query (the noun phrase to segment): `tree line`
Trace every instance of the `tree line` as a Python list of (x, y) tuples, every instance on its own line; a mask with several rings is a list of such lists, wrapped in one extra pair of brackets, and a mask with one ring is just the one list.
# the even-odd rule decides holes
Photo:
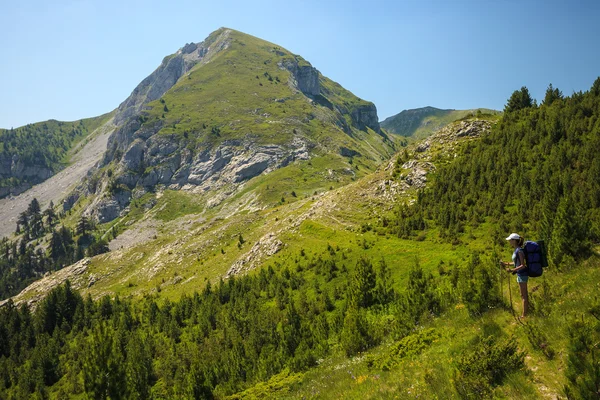
[(0, 300), (17, 294), (28, 285), (48, 272), (55, 271), (80, 260), (85, 257), (103, 253), (108, 251), (108, 243), (96, 230), (94, 222), (84, 215), (80, 216), (74, 229), (59, 224), (60, 216), (55, 213), (52, 201), (47, 209), (42, 212), (38, 201), (35, 197), (25, 210), (18, 216), (16, 232), (19, 236), (13, 240), (6, 238), (0, 239)]

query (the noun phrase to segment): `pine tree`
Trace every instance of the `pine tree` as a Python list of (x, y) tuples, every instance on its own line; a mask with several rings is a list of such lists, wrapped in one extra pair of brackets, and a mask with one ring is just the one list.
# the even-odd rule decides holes
[(387, 264), (382, 257), (379, 263), (379, 269), (377, 275), (376, 297), (379, 304), (386, 304), (393, 300), (395, 296), (395, 292), (393, 288), (393, 280), (391, 276), (391, 272)]
[(521, 89), (514, 92), (509, 99), (505, 107), (504, 112), (508, 113), (531, 107), (533, 106), (533, 101), (527, 88), (524, 85)]
[(44, 216), (46, 217), (46, 221), (47, 225), (49, 228), (53, 226), (57, 219), (56, 213), (55, 213), (53, 208), (54, 206), (52, 201), (51, 201), (49, 206), (48, 207), (44, 212)]
[(27, 209), (27, 213), (31, 216), (35, 214), (39, 214), (41, 211), (40, 205), (37, 199), (38, 198), (33, 198), (31, 202), (29, 204)]
[(350, 357), (366, 349), (368, 345), (368, 338), (366, 324), (360, 310), (352, 304), (347, 311), (344, 318), (343, 325), (340, 337), (340, 345), (348, 357)]
[(573, 322), (569, 328), (568, 359), (566, 373), (568, 383), (565, 387), (565, 392), (568, 400), (583, 399), (598, 399), (600, 391), (600, 349), (597, 347), (600, 339), (600, 326), (597, 320), (587, 321), (583, 318)]
[(84, 389), (88, 396), (93, 399), (117, 399), (124, 398), (125, 394), (125, 375), (123, 369), (123, 357), (121, 351), (116, 348), (115, 334), (112, 328), (104, 324), (98, 324), (86, 342), (86, 351), (84, 352), (83, 373)]
[(553, 88), (552, 84), (549, 84), (549, 85), (546, 91), (545, 96), (543, 103), (543, 104), (547, 106), (551, 105), (554, 101), (563, 99), (563, 95), (561, 91), (557, 88)]
[(349, 286), (350, 296), (350, 301), (353, 306), (360, 307), (368, 307), (372, 305), (375, 297), (376, 277), (371, 261), (363, 255), (357, 262), (357, 264)]
[(79, 219), (76, 228), (76, 234), (81, 236), (85, 236), (87, 232), (88, 232), (90, 228), (90, 224), (88, 218), (84, 215), (82, 214)]
[(152, 353), (148, 341), (148, 337), (143, 337), (137, 331), (130, 336), (127, 346), (127, 357), (125, 369), (127, 388), (129, 394), (128, 398), (141, 400), (150, 398), (150, 390), (152, 374)]

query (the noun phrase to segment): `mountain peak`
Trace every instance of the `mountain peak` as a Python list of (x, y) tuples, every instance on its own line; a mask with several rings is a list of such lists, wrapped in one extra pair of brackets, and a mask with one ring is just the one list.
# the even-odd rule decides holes
[(115, 124), (122, 124), (126, 119), (140, 112), (145, 104), (158, 99), (171, 88), (181, 77), (192, 69), (196, 64), (209, 62), (212, 57), (229, 47), (231, 29), (221, 28), (210, 34), (203, 42), (197, 43), (187, 43), (175, 53), (164, 58), (160, 66), (150, 75), (146, 78), (135, 88), (131, 94), (118, 108), (115, 118)]
[[(210, 192), (229, 191), (222, 196), (212, 195), (210, 202), (211, 207), (219, 204), (252, 178), (316, 157), (324, 157), (330, 165), (328, 178), (340, 183), (352, 178), (357, 168), (351, 159), (360, 157), (365, 170), (376, 168), (377, 162), (390, 156), (395, 144), (380, 128), (374, 103), (362, 100), (324, 76), (305, 59), (273, 43), (227, 28), (219, 28), (200, 43), (187, 43), (175, 53), (164, 58), (160, 66), (137, 86), (132, 93), (119, 107), (115, 117), (116, 131), (111, 137), (101, 167), (111, 169), (111, 177), (96, 178), (105, 182), (90, 192), (85, 188), (79, 193), (95, 197), (87, 211), (102, 223), (117, 217), (140, 191), (155, 191), (155, 186)], [(332, 186), (323, 182), (324, 189)]]

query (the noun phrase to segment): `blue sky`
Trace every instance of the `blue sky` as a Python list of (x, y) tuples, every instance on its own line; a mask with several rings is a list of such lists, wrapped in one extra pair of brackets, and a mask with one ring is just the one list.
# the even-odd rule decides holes
[(535, 99), (541, 100), (549, 82), (568, 95), (575, 91), (588, 90), (600, 73), (600, 1), (406, 1), (398, 0), (344, 1), (330, 0), (270, 1), (84, 0), (23, 0), (0, 2), (0, 127), (8, 128), (49, 119), (72, 120), (99, 115), (115, 108), (127, 97), (138, 83), (159, 65), (163, 57), (174, 52), (188, 42), (200, 42), (213, 31), (223, 26), (239, 30), (278, 44), (307, 59), (326, 76), (338, 82), (358, 96), (375, 102), (381, 120), (406, 109), (428, 106), (461, 109), (481, 107), (501, 109), (512, 92), (526, 85)]

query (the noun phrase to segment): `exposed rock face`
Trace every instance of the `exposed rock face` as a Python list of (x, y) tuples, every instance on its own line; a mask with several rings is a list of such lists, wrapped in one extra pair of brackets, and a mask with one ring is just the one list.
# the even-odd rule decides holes
[(42, 182), (52, 176), (53, 172), (46, 164), (44, 160), (35, 160), (32, 165), (26, 165), (24, 161), (20, 159), (18, 155), (10, 155), (6, 156), (0, 156), (0, 179), (15, 178), (21, 180), (25, 180), (32, 183), (24, 183), (16, 186), (0, 188), (0, 198), (10, 195), (8, 194), (15, 196), (23, 192), (31, 187), (31, 184)]
[(340, 149), (339, 153), (344, 157), (348, 157), (361, 156), (361, 154), (360, 153), (356, 151), (342, 146)]
[(430, 162), (419, 162), (415, 160), (411, 160), (402, 165), (402, 169), (408, 169), (409, 171), (407, 174), (403, 175), (403, 178), (408, 185), (418, 188), (424, 188), (426, 185), (428, 172), (435, 171), (435, 166)]
[(320, 95), (319, 74), (318, 70), (313, 67), (305, 61), (296, 58), (295, 60), (288, 59), (278, 64), (280, 69), (286, 69), (290, 72), (289, 85), (310, 97)]
[(274, 255), (284, 247), (284, 243), (280, 240), (279, 240), (275, 234), (271, 232), (263, 236), (260, 240), (256, 242), (248, 253), (244, 256), (236, 261), (229, 269), (226, 275), (228, 277), (246, 272), (256, 267), (256, 266), (264, 257), (268, 257)]
[[(47, 275), (43, 278), (31, 284), (20, 293), (12, 298), (15, 305), (27, 304), (31, 309), (35, 310), (39, 302), (44, 299), (49, 292), (60, 285), (64, 284), (69, 279), (74, 289), (81, 289), (87, 285), (87, 281), (85, 273), (90, 263), (90, 258), (84, 258), (76, 263)], [(0, 301), (0, 307), (8, 303), (9, 299)]]
[(203, 42), (198, 44), (192, 43), (187, 44), (176, 53), (165, 58), (157, 69), (137, 86), (132, 93), (119, 107), (115, 119), (115, 124), (119, 125), (142, 110), (143, 106), (149, 102), (159, 98), (174, 85), (180, 78), (200, 62), (208, 62), (213, 55), (229, 46), (229, 35), (231, 31), (227, 29), (221, 29), (216, 37), (211, 37)]
[[(121, 215), (131, 199), (131, 192), (141, 187), (151, 191), (158, 184), (175, 189), (183, 188), (187, 189), (212, 190), (221, 188), (226, 185), (240, 183), (259, 175), (284, 166), (295, 160), (304, 160), (309, 158), (309, 149), (313, 146), (303, 138), (297, 135), (288, 145), (257, 145), (251, 141), (233, 140), (227, 141), (214, 148), (207, 149), (193, 156), (191, 151), (173, 137), (166, 135), (155, 134), (143, 139), (151, 133), (147, 128), (141, 128), (137, 131), (132, 131), (138, 124), (130, 124), (118, 134), (133, 140), (124, 150), (120, 150), (122, 144), (115, 143), (116, 149), (112, 149), (111, 155), (107, 155), (105, 162), (118, 161), (117, 168), (114, 172), (114, 185), (120, 190), (107, 196), (99, 196), (88, 208), (88, 213), (96, 218), (99, 223), (107, 222)], [(65, 203), (64, 208), (69, 209), (77, 198), (74, 194)], [(108, 182), (104, 182), (104, 186), (97, 189), (95, 193), (106, 193)]]
[(380, 132), (380, 126), (378, 120), (377, 110), (374, 104), (370, 103), (370, 104), (357, 107), (351, 110), (351, 118), (356, 124), (359, 129), (363, 130), (367, 127), (371, 128), (374, 132)]

